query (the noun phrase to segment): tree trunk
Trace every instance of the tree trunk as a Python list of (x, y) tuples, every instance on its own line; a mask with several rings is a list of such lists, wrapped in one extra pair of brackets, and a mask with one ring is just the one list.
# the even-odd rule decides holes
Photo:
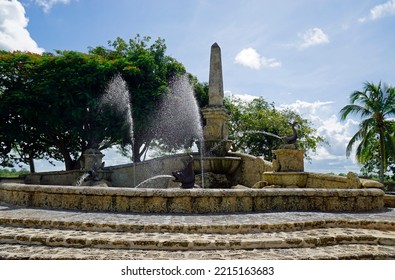
[(30, 173), (35, 173), (35, 169), (34, 160), (32, 156), (30, 154), (29, 156), (29, 163)]
[(57, 137), (52, 135), (51, 137), (50, 135), (51, 140), (55, 145), (58, 149), (60, 153), (63, 157), (65, 163), (65, 167), (66, 171), (73, 170), (75, 166), (75, 163), (72, 159), (70, 154), (66, 146), (63, 141), (58, 139)]
[(74, 164), (73, 160), (69, 157), (64, 157), (65, 161), (65, 167), (66, 171), (73, 170), (74, 168)]
[(133, 163), (141, 162), (141, 160), (140, 147), (142, 146), (134, 144), (132, 149), (133, 153), (132, 157), (133, 159)]
[(384, 133), (384, 132), (380, 130), (379, 134), (380, 140), (379, 138), (380, 146), (380, 165), (379, 176), (379, 180), (382, 184), (384, 181), (384, 174), (386, 157), (385, 150)]

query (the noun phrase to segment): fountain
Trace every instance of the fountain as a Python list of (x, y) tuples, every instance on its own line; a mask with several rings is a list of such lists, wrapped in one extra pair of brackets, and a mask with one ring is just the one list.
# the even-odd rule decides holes
[[(202, 123), (198, 105), (194, 93), (194, 89), (190, 82), (187, 74), (183, 74), (185, 75), (173, 77), (169, 85), (169, 91), (164, 97), (157, 109), (151, 130), (156, 137), (169, 146), (178, 146), (184, 144), (186, 140), (191, 142), (197, 141), (202, 142), (203, 136)], [(200, 160), (202, 160), (203, 152), (200, 146)], [(200, 169), (200, 173), (203, 177), (203, 169)], [(202, 186), (204, 189), (204, 180), (202, 180)]]
[[(384, 186), (374, 181), (361, 179), (350, 172), (347, 177), (304, 172), (303, 160), (303, 150), (299, 150), (296, 145), (296, 137), (282, 138), (288, 142), (275, 151), (276, 158), (272, 163), (247, 154), (228, 152), (232, 142), (229, 138), (227, 125), (228, 113), (223, 104), (223, 85), (220, 47), (215, 43), (211, 48), (209, 86), (209, 105), (201, 111), (206, 122), (202, 130), (197, 104), (190, 107), (192, 102), (191, 96), (184, 93), (193, 93), (186, 77), (176, 78), (171, 85), (171, 92), (164, 101), (158, 114), (157, 125), (154, 129), (162, 139), (178, 141), (188, 136), (197, 139), (201, 153), (183, 154), (175, 154), (136, 163), (105, 167), (101, 166), (101, 156), (95, 151), (90, 155), (84, 155), (84, 169), (75, 171), (38, 173), (26, 175), (24, 184), (8, 183), (0, 183), (0, 201), (31, 207), (54, 208), (94, 211), (129, 212), (134, 213), (219, 213), (281, 211), (321, 211), (342, 212), (382, 210), (384, 206), (384, 192), (379, 189)], [(116, 87), (109, 86), (104, 104), (121, 108), (128, 126), (130, 139), (133, 143), (133, 126), (129, 100), (114, 98), (114, 92), (118, 92), (119, 96), (128, 98), (126, 87), (119, 78), (114, 78), (113, 83)], [(89, 171), (93, 181), (103, 179), (111, 183), (105, 188), (82, 184)], [(78, 178), (82, 179), (81, 186), (74, 186)], [(193, 188), (196, 183), (204, 188)]]
[[(124, 125), (126, 128), (128, 138), (130, 139), (131, 145), (133, 145), (133, 122), (129, 94), (126, 83), (119, 73), (111, 79), (106, 88), (103, 95), (100, 99), (98, 105), (98, 114), (104, 114), (106, 109), (115, 112), (122, 117)], [(102, 175), (104, 164), (101, 159), (105, 156), (98, 148), (99, 145), (93, 141), (92, 147), (83, 152), (81, 164), (82, 168), (85, 172), (77, 179), (75, 184), (76, 186), (89, 185), (95, 185), (108, 186), (109, 184)]]

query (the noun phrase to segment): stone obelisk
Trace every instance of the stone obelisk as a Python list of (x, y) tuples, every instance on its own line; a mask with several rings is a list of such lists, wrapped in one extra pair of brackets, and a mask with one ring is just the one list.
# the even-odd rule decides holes
[(203, 117), (206, 121), (206, 124), (203, 129), (206, 155), (225, 156), (230, 147), (231, 143), (228, 139), (228, 128), (226, 122), (229, 118), (228, 112), (223, 103), (224, 94), (223, 85), (221, 54), (221, 50), (218, 44), (214, 43), (211, 47), (209, 81), (209, 105), (202, 110)]
[(218, 44), (214, 43), (211, 47), (210, 61), (209, 84), (209, 106), (223, 106), (223, 100), (224, 96), (223, 85), (222, 64), (221, 55), (221, 50)]

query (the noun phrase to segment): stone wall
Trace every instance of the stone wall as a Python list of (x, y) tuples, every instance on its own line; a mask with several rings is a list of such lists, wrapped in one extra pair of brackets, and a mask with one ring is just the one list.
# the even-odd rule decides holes
[(145, 213), (223, 213), (246, 212), (279, 211), (320, 211), (343, 212), (354, 212), (380, 210), (384, 207), (384, 192), (377, 189), (257, 189), (232, 189), (228, 190), (210, 189), (151, 189), (117, 188), (50, 186), (15, 184), (0, 184), (0, 200), (12, 204), (30, 207), (92, 211), (103, 211)]
[[(130, 164), (108, 167), (104, 169), (112, 172), (111, 179), (112, 186), (117, 187), (132, 187), (151, 177), (159, 175), (171, 175), (173, 171), (181, 169), (184, 167), (189, 158), (187, 154), (177, 154), (145, 161), (134, 165)], [(256, 182), (260, 181), (260, 173), (271, 170), (271, 163), (260, 158), (240, 153), (228, 153), (227, 156), (234, 159), (238, 157), (241, 161), (238, 168), (230, 174), (225, 174), (229, 181), (229, 186), (240, 184), (251, 188)], [(194, 155), (194, 168), (197, 176), (200, 172), (200, 155), (195, 153)], [(204, 172), (215, 172), (215, 167), (205, 163), (204, 166)]]
[(247, 154), (239, 153), (229, 153), (230, 156), (237, 157), (241, 157), (241, 164), (239, 169), (233, 174), (229, 176), (233, 186), (238, 184), (243, 185), (247, 187), (253, 187), (255, 183), (261, 181), (261, 173), (266, 172), (272, 171), (272, 164), (269, 162), (259, 157), (252, 156)]
[(171, 175), (173, 171), (178, 170), (184, 167), (189, 158), (187, 154), (180, 154), (173, 156), (166, 156), (159, 158), (145, 161), (138, 163), (134, 164), (128, 164), (108, 167), (104, 169), (112, 172), (111, 179), (112, 186), (117, 187), (133, 187), (146, 180), (152, 177), (159, 175)]
[(384, 185), (378, 182), (373, 180), (363, 179), (358, 178), (356, 174), (349, 172), (346, 176), (342, 176), (327, 174), (304, 172), (263, 172), (261, 178), (262, 181), (266, 183), (266, 186), (291, 187), (312, 188), (337, 189), (348, 189), (371, 188), (379, 188), (383, 189)]
[[(24, 178), (24, 182), (27, 184), (55, 185), (71, 185), (69, 186), (75, 185), (79, 177), (83, 175), (87, 171), (81, 170), (73, 170), (71, 171), (66, 171), (44, 172), (27, 174)], [(110, 180), (111, 176), (111, 172), (101, 170), (97, 171), (98, 179)]]
[(384, 206), (390, 208), (395, 208), (395, 195), (385, 195), (384, 200)]

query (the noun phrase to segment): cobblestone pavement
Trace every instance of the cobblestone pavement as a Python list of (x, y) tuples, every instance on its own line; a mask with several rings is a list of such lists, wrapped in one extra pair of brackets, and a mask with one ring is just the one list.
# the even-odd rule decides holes
[(73, 248), (55, 247), (0, 244), (0, 259), (18, 260), (29, 259), (43, 259), (47, 260), (54, 259), (67, 260), (71, 259), (88, 260), (178, 260), (182, 259), (193, 260), (236, 260), (240, 259), (263, 260), (331, 260), (363, 259), (374, 260), (395, 259), (395, 248), (390, 246), (358, 244), (329, 246), (329, 247), (291, 249), (274, 249), (260, 250), (256, 249), (248, 250), (214, 250), (192, 251), (176, 251), (154, 250), (126, 250), (83, 248)]
[(118, 213), (106, 213), (23, 208), (0, 202), (0, 259), (185, 259), (395, 259), (395, 209), (387, 209), (381, 212), (359, 213), (288, 212), (200, 215), (161, 215)]

